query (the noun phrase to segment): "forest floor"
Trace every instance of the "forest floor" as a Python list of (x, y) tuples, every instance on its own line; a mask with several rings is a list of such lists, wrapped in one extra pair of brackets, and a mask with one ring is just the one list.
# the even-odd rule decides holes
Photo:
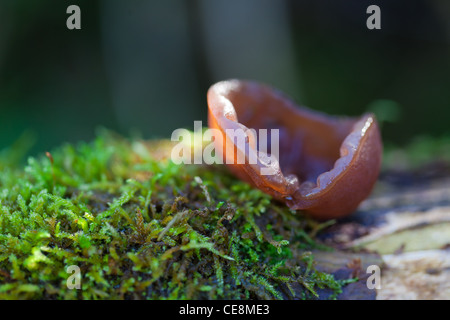
[[(12, 147), (0, 153), (0, 299), (440, 299), (450, 299), (450, 159), (447, 139), (435, 144), (431, 150), (429, 140), (418, 143), (406, 150), (392, 149), (385, 154), (382, 172), (373, 192), (351, 216), (336, 221), (318, 222), (288, 208), (232, 176), (224, 166), (175, 165), (168, 160), (172, 146), (170, 140), (146, 141), (124, 138), (105, 130), (93, 142), (66, 145), (28, 159), (23, 166), (20, 161), (27, 147), (26, 139), (20, 140)], [(372, 289), (368, 283), (373, 283), (373, 265), (380, 269), (380, 289)]]

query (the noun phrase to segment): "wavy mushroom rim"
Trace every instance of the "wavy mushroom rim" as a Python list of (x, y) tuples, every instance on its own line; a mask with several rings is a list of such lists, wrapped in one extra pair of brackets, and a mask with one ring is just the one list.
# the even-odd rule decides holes
[[(210, 126), (220, 130), (228, 142), (231, 140), (225, 129), (235, 130), (240, 129), (250, 133), (249, 128), (240, 122), (236, 112), (236, 108), (230, 98), (233, 94), (237, 94), (248, 87), (255, 87), (250, 89), (263, 90), (267, 95), (268, 91), (272, 98), (278, 102), (281, 108), (285, 111), (312, 118), (318, 121), (331, 122), (352, 121), (351, 129), (341, 143), (339, 150), (339, 157), (335, 160), (332, 168), (319, 174), (314, 183), (306, 181), (300, 183), (296, 175), (283, 175), (283, 170), (277, 160), (268, 165), (264, 160), (271, 155), (257, 150), (251, 133), (246, 142), (245, 148), (236, 147), (235, 151), (243, 153), (247, 162), (254, 154), (259, 161), (254, 165), (242, 165), (238, 167), (245, 172), (254, 185), (279, 199), (285, 200), (289, 206), (298, 209), (308, 209), (314, 201), (320, 198), (337, 184), (345, 176), (347, 171), (358, 158), (359, 154), (369, 135), (379, 139), (378, 127), (375, 116), (369, 112), (358, 118), (330, 116), (323, 113), (306, 108), (297, 106), (294, 102), (279, 91), (268, 86), (251, 81), (231, 80), (217, 83), (210, 87), (207, 95), (208, 101)], [(266, 177), (260, 175), (263, 166), (273, 168), (276, 174)], [(373, 170), (379, 170), (379, 160), (373, 161), (378, 167)], [(378, 157), (379, 150), (375, 151), (375, 156)]]

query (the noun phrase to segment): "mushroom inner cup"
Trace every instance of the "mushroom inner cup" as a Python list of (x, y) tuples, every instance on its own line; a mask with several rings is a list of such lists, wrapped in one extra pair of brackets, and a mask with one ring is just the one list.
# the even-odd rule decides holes
[(300, 183), (308, 182), (316, 184), (316, 180), (320, 174), (332, 170), (336, 162), (340, 157), (340, 148), (345, 138), (351, 133), (354, 126), (359, 118), (344, 118), (334, 117), (296, 106), (291, 100), (278, 91), (265, 87), (261, 91), (261, 85), (257, 89), (256, 84), (247, 84), (239, 88), (239, 92), (230, 92), (228, 98), (235, 108), (238, 122), (251, 129), (256, 130), (258, 144), (262, 143), (259, 134), (259, 129), (267, 129), (267, 150), (269, 154), (272, 149), (271, 129), (279, 129), (279, 163), (283, 175), (288, 176), (292, 174), (296, 175)]
[[(209, 126), (219, 131), (226, 140), (220, 138), (215, 141), (224, 158), (232, 162), (229, 167), (239, 178), (252, 184), (261, 190), (284, 202), (293, 210), (304, 210), (318, 219), (329, 219), (344, 216), (354, 211), (362, 200), (368, 196), (378, 176), (381, 164), (382, 144), (378, 126), (375, 117), (369, 113), (356, 118), (334, 117), (302, 107), (297, 106), (279, 91), (258, 83), (235, 80), (216, 83), (208, 92)], [(279, 129), (279, 136), (272, 143), (278, 143), (278, 152), (272, 150), (274, 145), (262, 148), (262, 131), (258, 137), (259, 129), (266, 129), (269, 136), (265, 142), (270, 142), (270, 129)], [(236, 142), (235, 131), (251, 129), (256, 137), (248, 131), (244, 149), (241, 142)], [(233, 162), (237, 154), (250, 160), (254, 158), (258, 148), (257, 164), (251, 161), (243, 163)], [(278, 161), (272, 161), (264, 152), (278, 157)]]

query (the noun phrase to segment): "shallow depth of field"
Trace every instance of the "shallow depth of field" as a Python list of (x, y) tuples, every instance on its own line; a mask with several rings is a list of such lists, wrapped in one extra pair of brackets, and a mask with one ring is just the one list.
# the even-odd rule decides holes
[[(132, 5), (121, 1), (79, 1), (82, 30), (67, 30), (67, 3), (44, 0), (37, 3), (26, 1), (2, 1), (0, 7), (0, 298), (5, 299), (421, 299), (450, 298), (450, 257), (449, 253), (450, 189), (450, 6), (442, 1), (376, 1), (382, 12), (382, 30), (367, 30), (367, 8), (374, 1), (285, 1), (249, 0), (244, 2), (217, 0), (139, 1)], [(195, 120), (207, 125), (206, 91), (214, 82), (234, 78), (255, 80), (277, 87), (302, 105), (331, 114), (354, 116), (373, 111), (380, 124), (384, 146), (382, 172), (371, 196), (351, 217), (320, 223), (288, 208), (231, 175), (225, 166), (177, 166), (170, 162), (170, 135), (177, 128), (193, 129)], [(376, 291), (366, 288), (369, 265), (379, 265), (384, 270), (383, 289)], [(68, 265), (80, 267), (81, 291), (67, 288)]]

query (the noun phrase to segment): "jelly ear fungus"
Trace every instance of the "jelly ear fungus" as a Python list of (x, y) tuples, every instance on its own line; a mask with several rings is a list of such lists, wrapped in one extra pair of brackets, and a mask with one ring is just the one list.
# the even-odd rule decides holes
[[(341, 117), (331, 116), (296, 105), (292, 100), (274, 88), (252, 81), (230, 80), (214, 84), (209, 90), (207, 96), (209, 112), (208, 119), (210, 128), (219, 130), (222, 139), (215, 139), (216, 148), (235, 175), (285, 203), (292, 209), (301, 210), (313, 217), (321, 220), (343, 217), (353, 212), (370, 193), (378, 177), (381, 163), (382, 145), (378, 124), (373, 114), (365, 114), (360, 117)], [(279, 161), (267, 161), (269, 155), (258, 150), (257, 137), (248, 129), (279, 129)], [(244, 147), (236, 145), (236, 139), (228, 133), (241, 128), (248, 134)], [(267, 175), (261, 174), (263, 168), (272, 170), (272, 174)], [(239, 156), (244, 157), (246, 162), (240, 164), (236, 161)], [(253, 155), (258, 160), (252, 164), (249, 160)]]

